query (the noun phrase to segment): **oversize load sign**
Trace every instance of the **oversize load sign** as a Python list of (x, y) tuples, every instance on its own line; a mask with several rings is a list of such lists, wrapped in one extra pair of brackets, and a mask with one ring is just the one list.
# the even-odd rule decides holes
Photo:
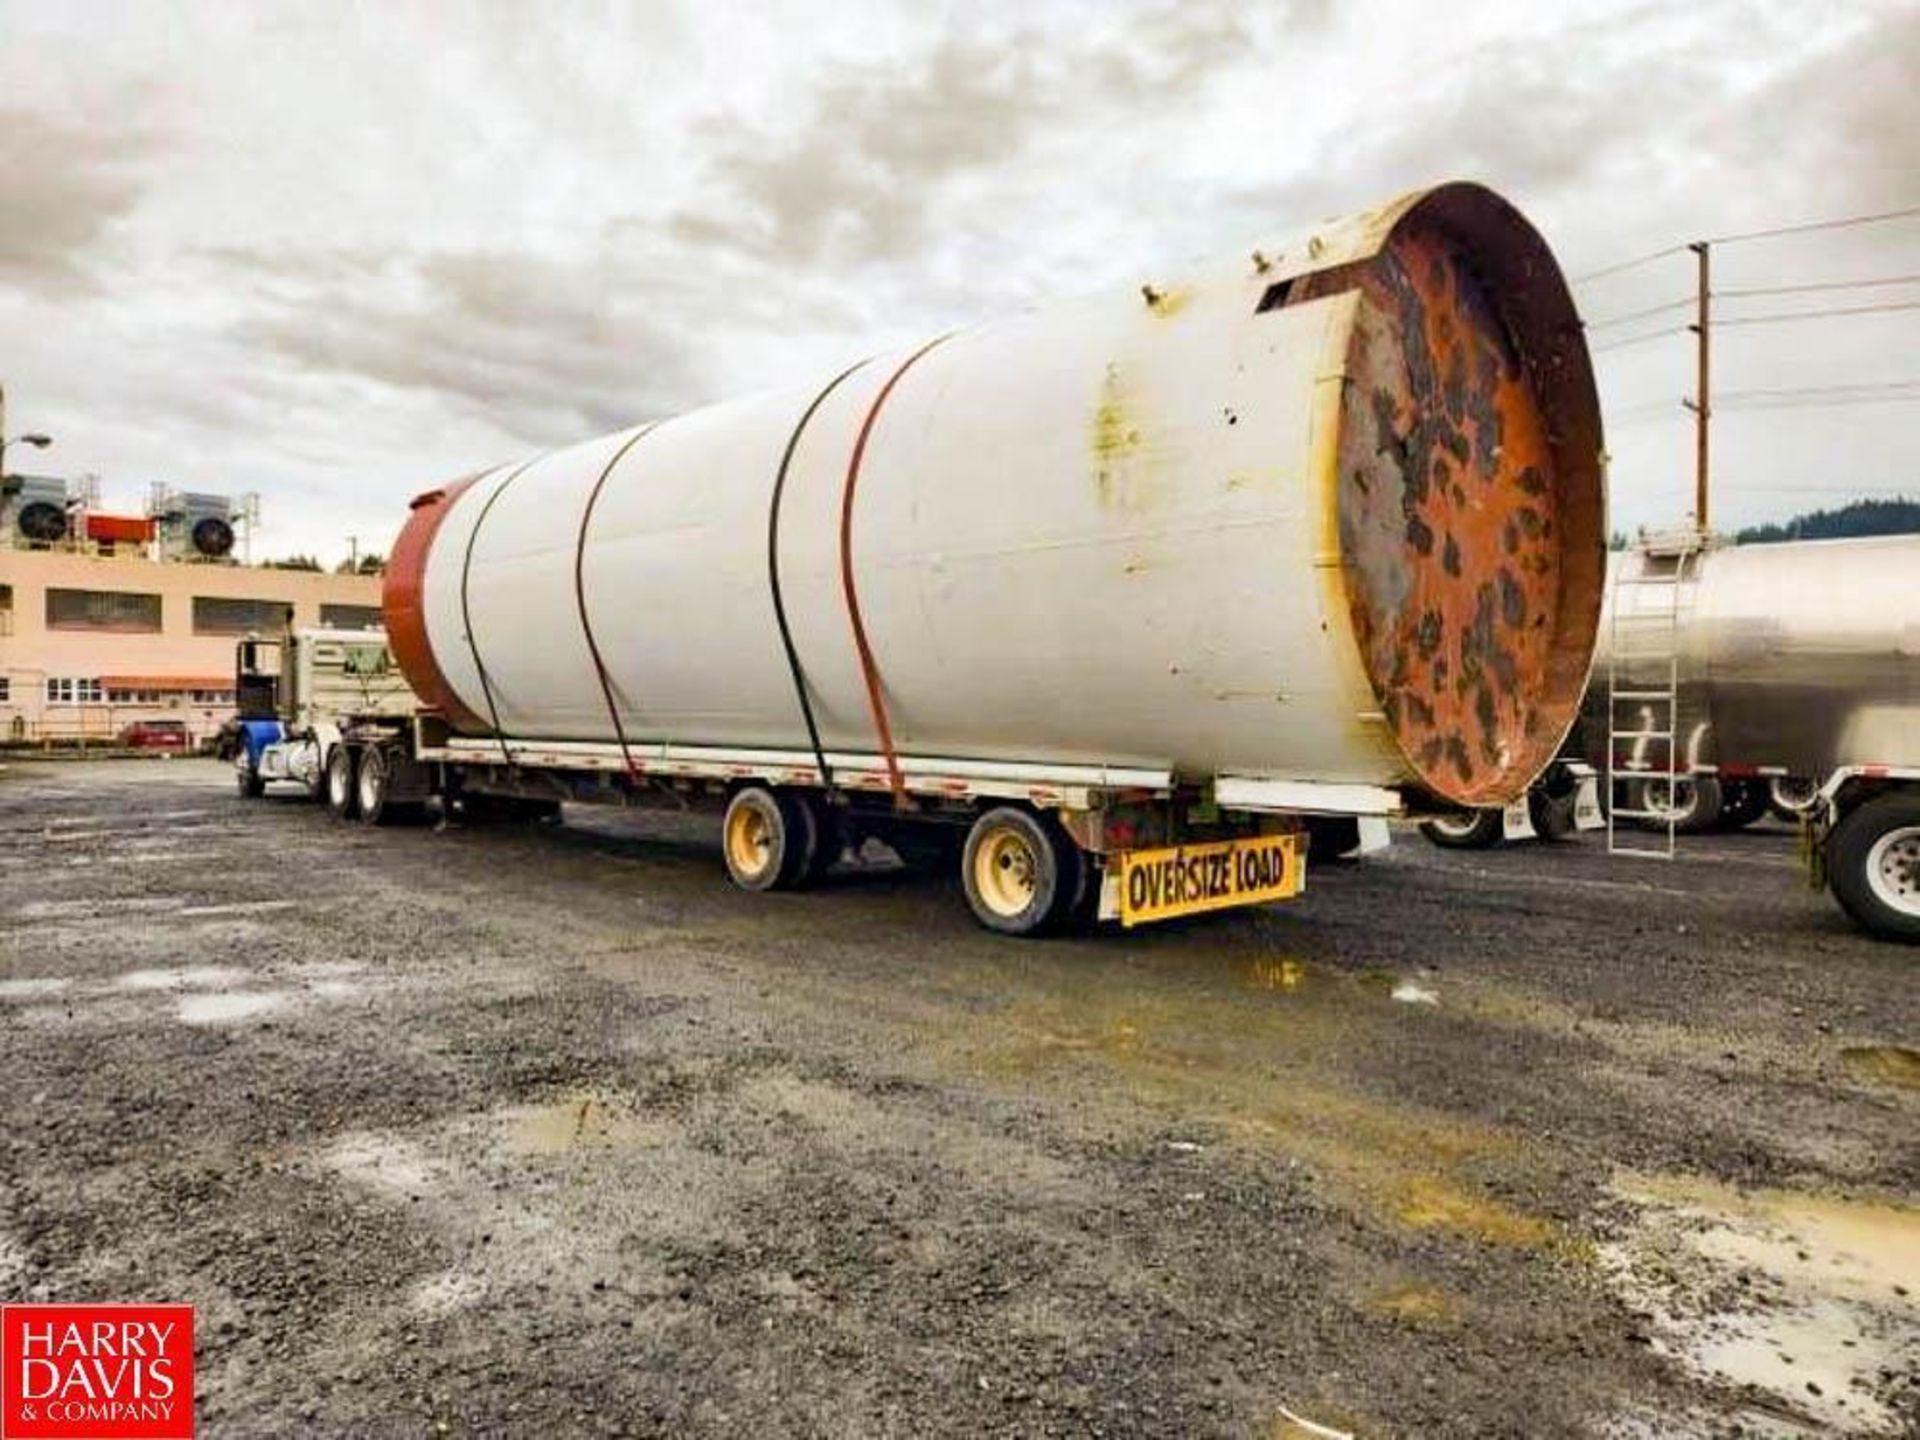
[(1296, 835), (1276, 835), (1164, 849), (1120, 852), (1120, 919), (1127, 926), (1193, 913), (1288, 898), (1300, 892), (1303, 880), (1303, 839)]
[(0, 1440), (192, 1440), (194, 1433), (193, 1309), (186, 1305), (107, 1305), (8, 1305), (0, 1308)]

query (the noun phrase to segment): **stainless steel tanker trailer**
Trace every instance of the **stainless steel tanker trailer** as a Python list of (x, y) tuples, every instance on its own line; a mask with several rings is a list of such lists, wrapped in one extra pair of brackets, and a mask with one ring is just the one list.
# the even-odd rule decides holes
[[(1615, 817), (1684, 834), (1748, 824), (1771, 808), (1807, 824), (1812, 874), (1864, 928), (1889, 938), (1920, 939), (1920, 535), (1731, 547), (1666, 536), (1616, 557), (1589, 694), (1561, 759), (1610, 773)], [(1477, 820), (1482, 842), (1497, 838), (1488, 819), (1467, 815), (1441, 822), (1432, 838), (1459, 844)]]
[(1050, 306), (869, 359), (809, 385), (699, 410), (479, 473), (419, 495), (390, 559), (383, 604), (391, 651), (422, 703), (410, 718), (347, 728), (329, 756), (343, 803), (374, 820), (435, 797), (457, 814), (582, 801), (715, 807), (730, 876), (752, 891), (802, 885), (864, 835), (956, 858), (972, 911), (990, 929), (1024, 935), (1099, 916), (1131, 923), (1298, 893), (1311, 823), (1510, 801), (1551, 760), (1580, 703), (1601, 602), (1605, 528), (1600, 419), (1587, 349), (1565, 282), (1541, 237), (1492, 191), (1456, 183), (1417, 193), (1194, 274)]

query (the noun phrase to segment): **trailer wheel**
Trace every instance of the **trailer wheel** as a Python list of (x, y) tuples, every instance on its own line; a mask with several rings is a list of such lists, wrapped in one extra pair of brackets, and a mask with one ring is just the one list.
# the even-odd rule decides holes
[(723, 852), (730, 878), (744, 890), (759, 891), (793, 888), (808, 868), (811, 856), (812, 827), (805, 809), (799, 801), (757, 784), (739, 789), (728, 805), (723, 823)]
[(352, 748), (344, 742), (335, 745), (329, 753), (326, 762), (326, 801), (329, 811), (338, 818), (351, 819), (358, 813), (357, 768)]
[(1920, 944), (1920, 793), (1893, 790), (1860, 803), (1839, 821), (1828, 840), (1827, 855), (1831, 887), (1842, 908), (1863, 928), (1878, 937)]
[(382, 826), (392, 823), (398, 809), (390, 800), (392, 784), (392, 763), (384, 747), (376, 744), (367, 746), (358, 766), (357, 795), (359, 818), (368, 825)]
[(266, 782), (252, 766), (236, 767), (236, 778), (237, 792), (241, 798), (250, 799), (260, 798), (264, 795)]
[(1767, 788), (1762, 782), (1751, 780), (1723, 781), (1723, 803), (1718, 825), (1723, 830), (1737, 830), (1752, 824), (1768, 812), (1769, 804)]
[(1653, 816), (1641, 818), (1639, 822), (1643, 828), (1662, 829), (1667, 825), (1667, 812), (1671, 809), (1673, 830), (1680, 834), (1698, 834), (1712, 829), (1718, 822), (1724, 806), (1723, 790), (1717, 778), (1711, 775), (1692, 775), (1671, 779), (1665, 777), (1645, 779), (1637, 783), (1632, 808), (1656, 812)]
[(1529, 792), (1527, 799), (1529, 820), (1538, 836), (1544, 840), (1557, 841), (1573, 833), (1576, 827), (1575, 816), (1576, 793), (1553, 794), (1544, 789), (1536, 788)]
[(1460, 849), (1488, 849), (1501, 841), (1504, 829), (1503, 814), (1500, 809), (1481, 809), (1436, 816), (1421, 822), (1419, 831), (1431, 842), (1443, 848)]
[(1032, 936), (1052, 929), (1067, 917), (1080, 893), (1082, 856), (1059, 824), (1017, 807), (1003, 806), (987, 811), (976, 820), (968, 834), (960, 865), (967, 900), (977, 920), (988, 929), (1013, 936)]
[(1769, 782), (1767, 791), (1769, 806), (1776, 818), (1789, 821), (1796, 821), (1802, 818), (1817, 798), (1821, 787), (1818, 781), (1798, 776), (1778, 776)]

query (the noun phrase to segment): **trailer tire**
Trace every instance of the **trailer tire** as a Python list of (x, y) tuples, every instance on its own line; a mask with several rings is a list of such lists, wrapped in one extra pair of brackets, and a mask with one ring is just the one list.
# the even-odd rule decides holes
[(1768, 813), (1769, 807), (1768, 789), (1763, 782), (1755, 780), (1723, 781), (1723, 804), (1718, 824), (1723, 830), (1739, 830), (1754, 823)]
[(1024, 937), (1048, 933), (1068, 918), (1081, 894), (1083, 856), (1058, 822), (1015, 806), (998, 806), (980, 815), (969, 831), (961, 857), (961, 875), (966, 897), (976, 919), (986, 928), (1001, 934)]
[(1834, 828), (1826, 844), (1829, 882), (1839, 904), (1860, 927), (1881, 938), (1920, 944), (1920, 791), (1897, 790), (1866, 799), (1846, 814)]
[(1529, 820), (1539, 838), (1550, 841), (1557, 841), (1573, 833), (1576, 827), (1575, 812), (1577, 792), (1554, 794), (1537, 787), (1529, 791), (1527, 799)]
[(400, 807), (391, 803), (392, 765), (385, 748), (377, 744), (367, 746), (360, 760), (356, 787), (359, 817), (363, 823), (373, 826), (384, 826), (392, 823)]
[(237, 792), (240, 797), (246, 799), (258, 799), (264, 795), (266, 782), (252, 766), (236, 768)]
[(327, 756), (325, 771), (326, 781), (326, 802), (329, 812), (340, 819), (352, 819), (358, 812), (357, 766), (354, 752), (350, 746), (343, 742), (334, 746)]
[(794, 798), (760, 785), (748, 785), (737, 791), (727, 806), (722, 828), (722, 851), (730, 877), (741, 888), (755, 892), (794, 888), (810, 864), (812, 829), (805, 807)]
[(1490, 849), (1502, 840), (1504, 829), (1503, 812), (1498, 809), (1481, 809), (1433, 817), (1420, 823), (1420, 831), (1432, 844), (1449, 849)]
[[(1678, 834), (1698, 834), (1712, 829), (1718, 822), (1724, 806), (1723, 788), (1715, 776), (1695, 774), (1672, 781), (1664, 779), (1643, 779), (1636, 783), (1632, 808), (1651, 811), (1665, 808), (1660, 803), (1660, 795), (1670, 785), (1675, 793), (1672, 828)], [(1657, 830), (1666, 828), (1666, 819), (1647, 817), (1638, 821), (1642, 828)]]
[(1798, 776), (1776, 776), (1768, 782), (1767, 791), (1769, 807), (1777, 818), (1789, 821), (1797, 821), (1803, 818), (1818, 797), (1821, 788), (1818, 781)]

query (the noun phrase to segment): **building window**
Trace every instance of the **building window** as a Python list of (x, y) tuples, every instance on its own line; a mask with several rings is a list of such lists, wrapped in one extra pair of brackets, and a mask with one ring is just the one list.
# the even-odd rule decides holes
[(192, 602), (193, 632), (202, 635), (243, 635), (251, 632), (276, 633), (289, 622), (292, 605), (288, 601), (219, 597), (194, 597)]
[(320, 622), (323, 628), (354, 629), (376, 629), (384, 625), (381, 607), (350, 604), (331, 604), (323, 603), (320, 607)]
[(189, 692), (190, 703), (212, 706), (231, 705), (234, 701), (234, 692), (230, 690), (196, 690)]
[(167, 697), (157, 690), (148, 689), (110, 688), (107, 692), (108, 702), (116, 704), (135, 704), (156, 705), (164, 702)]
[(67, 631), (103, 631), (125, 633), (159, 633), (161, 629), (161, 598), (158, 594), (49, 588), (45, 596), (46, 625), (49, 629)]
[(48, 677), (45, 682), (45, 699), (48, 704), (75, 704), (102, 703), (104, 696), (100, 680), (96, 678)]
[(14, 607), (13, 588), (10, 583), (0, 584), (0, 637), (13, 634), (13, 611)]
[(10, 677), (0, 675), (0, 704), (10, 703), (11, 698), (10, 689)]

